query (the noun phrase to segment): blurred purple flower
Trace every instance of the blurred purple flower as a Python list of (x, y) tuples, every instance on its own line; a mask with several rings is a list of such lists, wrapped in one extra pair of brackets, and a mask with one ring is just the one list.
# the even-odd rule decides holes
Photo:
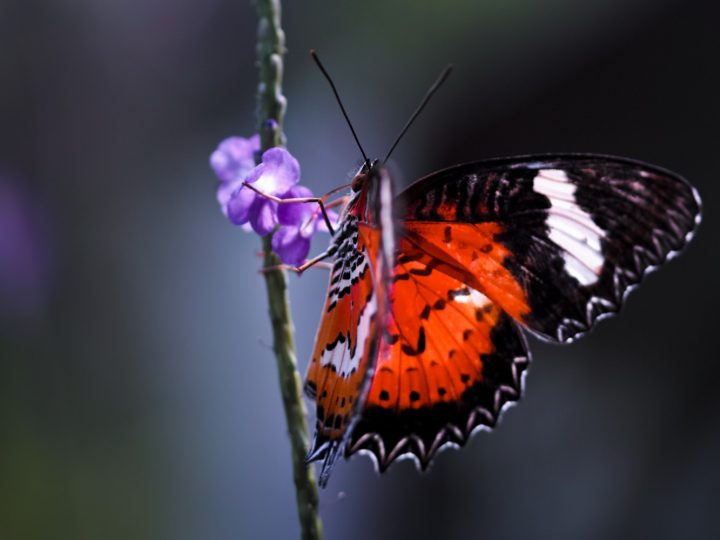
[[(249, 225), (257, 234), (264, 236), (276, 230), (272, 240), (273, 249), (285, 264), (300, 265), (309, 253), (311, 237), (318, 231), (329, 232), (316, 204), (306, 203), (280, 204), (261, 195), (243, 184), (250, 184), (261, 193), (283, 199), (313, 197), (312, 192), (308, 188), (299, 185), (300, 167), (297, 161), (286, 149), (278, 147), (272, 148), (263, 153), (261, 163), (254, 167), (254, 154), (259, 150), (259, 139), (257, 135), (250, 138), (231, 137), (222, 141), (210, 159), (210, 163), (221, 182), (217, 195), (223, 211), (233, 224), (240, 225), (247, 231)], [(337, 214), (329, 212), (331, 221), (337, 221)]]
[(217, 148), (210, 156), (210, 164), (220, 181), (217, 191), (217, 199), (224, 214), (228, 215), (227, 207), (233, 193), (240, 188), (246, 177), (255, 167), (255, 153), (260, 150), (260, 136), (256, 134), (248, 139), (236, 136), (227, 138), (220, 143)]
[(17, 183), (12, 183), (4, 178), (0, 178), (0, 321), (8, 316), (14, 319), (20, 319), (40, 312), (44, 305), (51, 276), (51, 244), (48, 232), (47, 216), (38, 200), (38, 195), (25, 190)]

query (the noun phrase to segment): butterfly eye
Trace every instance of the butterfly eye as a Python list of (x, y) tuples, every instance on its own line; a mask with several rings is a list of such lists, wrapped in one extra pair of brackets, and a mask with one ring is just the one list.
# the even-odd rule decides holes
[(358, 173), (353, 179), (351, 185), (352, 191), (356, 192), (360, 191), (362, 187), (365, 183), (367, 179), (367, 173)]

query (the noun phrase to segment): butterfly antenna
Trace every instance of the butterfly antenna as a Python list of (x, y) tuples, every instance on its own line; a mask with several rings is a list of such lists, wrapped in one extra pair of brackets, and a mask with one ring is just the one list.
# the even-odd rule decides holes
[(448, 64), (427, 92), (421, 102), (404, 126), (392, 145), (383, 162), (387, 162), (387, 161), (398, 144), (407, 131), (425, 107), (433, 95), (447, 79), (451, 73), (453, 68), (454, 67)]
[(345, 109), (335, 85), (332, 79), (321, 62), (314, 49), (310, 49), (310, 53), (313, 59), (329, 83), (344, 116), (360, 151), (366, 164), (369, 164), (369, 160), (361, 144), (353, 126)]

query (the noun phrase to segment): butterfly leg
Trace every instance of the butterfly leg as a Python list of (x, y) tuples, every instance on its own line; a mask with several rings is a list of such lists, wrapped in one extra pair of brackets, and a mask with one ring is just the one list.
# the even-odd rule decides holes
[(264, 273), (273, 270), (284, 270), (293, 272), (301, 275), (306, 270), (311, 267), (329, 269), (333, 268), (331, 264), (323, 261), (334, 254), (334, 252), (327, 251), (315, 257), (306, 261), (299, 266), (283, 264), (271, 266), (260, 269), (260, 272)]
[[(340, 206), (344, 206), (350, 200), (350, 196), (342, 196), (324, 205), (326, 209), (334, 208)], [(324, 199), (328, 197), (328, 195), (326, 195), (322, 198)]]
[(243, 185), (263, 197), (279, 204), (302, 203), (318, 203), (323, 219), (331, 235), (334, 234), (334, 229), (328, 215), (325, 204), (324, 198), (316, 197), (306, 197), (282, 199), (276, 196), (265, 193), (259, 190), (250, 183), (244, 182)]

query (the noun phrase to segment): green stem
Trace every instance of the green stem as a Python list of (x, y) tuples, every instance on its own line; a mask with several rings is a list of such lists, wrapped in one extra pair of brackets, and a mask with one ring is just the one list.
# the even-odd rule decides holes
[[(314, 471), (304, 460), (308, 450), (307, 414), (302, 395), (300, 374), (298, 373), (293, 333), (294, 333), (287, 288), (287, 278), (285, 272), (275, 269), (280, 263), (278, 256), (272, 251), (270, 234), (263, 238), (265, 276), (273, 337), (273, 347), (277, 362), (279, 382), (291, 444), (294, 480), (302, 540), (318, 540), (322, 538), (322, 525), (318, 511), (318, 495)], [(280, 0), (255, 0), (259, 22), (257, 48), (260, 81), (258, 86), (257, 103), (258, 128), (261, 138), (261, 150), (283, 145), (285, 141), (282, 129), (286, 100), (282, 93), (283, 56), (285, 51), (284, 36), (280, 23)]]

